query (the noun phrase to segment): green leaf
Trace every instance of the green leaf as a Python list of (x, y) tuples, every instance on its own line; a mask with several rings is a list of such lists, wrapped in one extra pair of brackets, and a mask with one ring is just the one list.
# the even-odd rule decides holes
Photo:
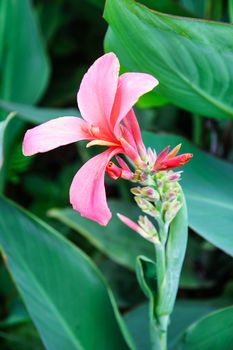
[[(86, 255), (50, 227), (36, 218), (29, 215), (5, 199), (0, 198), (0, 244), (3, 250), (4, 259), (21, 295), (31, 317), (36, 326), (47, 349), (51, 350), (94, 349), (108, 349), (110, 345), (112, 349), (130, 349), (126, 342), (131, 342), (117, 309), (111, 292), (106, 285), (101, 274)], [(127, 339), (122, 336), (122, 331)]]
[(233, 44), (232, 39), (233, 27), (228, 24), (200, 20), (190, 19), (163, 14), (149, 9), (133, 0), (107, 0), (104, 17), (108, 22), (116, 39), (119, 44), (116, 50), (107, 37), (107, 49), (116, 51), (123, 65), (134, 71), (142, 71), (154, 75), (160, 82), (157, 92), (178, 106), (203, 116), (219, 118), (233, 118), (233, 102), (232, 98), (233, 80), (232, 62), (233, 58)]
[(229, 349), (232, 347), (233, 341), (233, 306), (214, 312), (210, 314), (193, 324), (185, 331), (176, 345), (173, 349), (180, 350), (196, 350), (194, 349), (202, 350), (206, 350), (213, 349), (211, 350)]
[(33, 104), (40, 98), (47, 85), (50, 71), (48, 59), (42, 41), (30, 0), (17, 1), (11, 0), (2, 0), (0, 4), (0, 77), (1, 78), (0, 93), (1, 98), (14, 101)]
[[(175, 305), (174, 310), (171, 316), (171, 320), (168, 331), (168, 347), (170, 350), (174, 350), (174, 345), (181, 333), (194, 322), (195, 322), (200, 318), (217, 309), (219, 306), (224, 305), (224, 302), (222, 303), (221, 299), (217, 300), (178, 300)], [(127, 313), (124, 317), (125, 321), (132, 336), (137, 346), (137, 350), (151, 350), (150, 343), (150, 335), (149, 328), (150, 330), (149, 317), (149, 305), (150, 304), (146, 303), (139, 306)], [(195, 349), (199, 349), (198, 347)]]
[[(126, 71), (132, 70), (131, 63), (132, 62), (128, 61), (127, 52), (125, 52), (124, 48), (121, 43), (121, 42), (110, 27), (109, 27), (106, 34), (104, 42), (105, 51), (113, 51), (120, 55), (121, 60), (121, 64), (123, 61), (125, 66), (122, 70), (122, 63), (121, 66), (121, 71), (128, 72)], [(159, 93), (159, 89), (156, 89), (142, 96), (137, 103), (139, 107), (143, 108), (158, 107), (163, 106), (169, 103), (169, 100), (164, 96)]]
[(10, 113), (6, 119), (4, 121), (0, 122), (0, 170), (2, 166), (3, 165), (4, 157), (4, 134), (8, 124), (10, 121), (15, 115), (14, 111), (13, 113)]
[(107, 227), (103, 227), (92, 221), (80, 216), (81, 215), (70, 208), (64, 209), (53, 209), (48, 212), (50, 216), (59, 220), (81, 234), (92, 244), (98, 249), (115, 261), (120, 264), (134, 270), (137, 256), (143, 254), (150, 258), (154, 258), (154, 250), (153, 245), (144, 239), (121, 222), (116, 215), (118, 213), (123, 213), (131, 218), (137, 217), (137, 208), (132, 205), (115, 200), (110, 200), (108, 203), (113, 215)]
[(173, 310), (176, 297), (179, 285), (180, 276), (181, 270), (183, 263), (186, 250), (188, 234), (188, 226), (187, 209), (185, 199), (182, 194), (182, 199), (183, 205), (182, 207), (172, 222), (170, 226), (168, 238), (166, 245), (166, 276), (165, 274), (166, 287), (163, 291), (162, 297), (159, 303), (158, 307), (162, 314), (170, 314)]
[(194, 146), (184, 138), (172, 135), (156, 135), (145, 131), (144, 138), (146, 145), (156, 149), (158, 152), (168, 145), (174, 146), (182, 142), (182, 153), (191, 152), (194, 156), (190, 162), (183, 168), (184, 172), (182, 176), (181, 185), (183, 187), (188, 207), (188, 212), (189, 226), (204, 238), (228, 254), (233, 255), (233, 237), (231, 229), (232, 225), (233, 209), (233, 166), (225, 161), (219, 159), (200, 150)]
[[(154, 299), (155, 298), (156, 298), (157, 291), (156, 272), (156, 263), (153, 261), (144, 256), (138, 256), (137, 261), (136, 269), (138, 281), (144, 293), (151, 302), (153, 305)], [(153, 313), (153, 306), (151, 310)]]
[(150, 332), (149, 313), (149, 304), (147, 303), (139, 306), (138, 306), (132, 310), (125, 314), (124, 319), (127, 325), (132, 337), (134, 340), (136, 344), (137, 348), (137, 350), (151, 350)]
[(17, 112), (18, 116), (22, 118), (24, 120), (30, 122), (34, 124), (37, 124), (45, 122), (53, 118), (64, 116), (80, 116), (78, 109), (72, 108), (66, 109), (58, 108), (60, 109), (53, 108), (35, 107), (30, 105), (26, 105), (22, 104), (9, 102), (2, 100), (0, 100), (0, 108), (4, 109), (6, 111), (10, 112), (14, 111)]

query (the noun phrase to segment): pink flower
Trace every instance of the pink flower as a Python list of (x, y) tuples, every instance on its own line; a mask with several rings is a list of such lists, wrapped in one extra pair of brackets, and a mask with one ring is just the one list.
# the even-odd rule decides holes
[[(119, 61), (113, 53), (108, 53), (97, 59), (84, 76), (77, 96), (78, 104), (83, 119), (76, 117), (62, 117), (50, 121), (27, 131), (23, 143), (23, 154), (29, 156), (41, 152), (45, 152), (64, 145), (82, 140), (88, 140), (87, 148), (94, 145), (108, 146), (108, 149), (86, 162), (74, 177), (70, 190), (70, 201), (74, 209), (79, 211), (81, 215), (98, 222), (99, 224), (106, 225), (112, 216), (107, 204), (104, 183), (105, 170), (111, 158), (120, 153), (127, 155), (138, 166), (146, 156), (146, 150), (142, 140), (139, 126), (132, 108), (140, 96), (153, 89), (159, 82), (150, 75), (142, 73), (125, 73), (119, 77)], [(113, 173), (117, 174), (115, 166)]]

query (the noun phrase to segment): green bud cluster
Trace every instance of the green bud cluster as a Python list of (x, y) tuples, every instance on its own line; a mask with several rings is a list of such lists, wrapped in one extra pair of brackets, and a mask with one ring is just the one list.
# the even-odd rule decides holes
[[(155, 176), (155, 182), (157, 183), (159, 194), (160, 192), (161, 204), (161, 211), (162, 217), (165, 223), (168, 224), (174, 219), (180, 209), (182, 205), (181, 201), (180, 200), (181, 189), (179, 183), (177, 182), (179, 181), (174, 181), (175, 176), (173, 176), (174, 172), (160, 171), (162, 172), (158, 172)], [(180, 177), (178, 173), (177, 180), (179, 180)]]
[[(150, 174), (143, 175), (142, 170), (136, 174), (134, 181), (141, 185), (130, 189), (138, 206), (144, 213), (152, 217), (157, 221), (158, 227), (162, 225), (168, 226), (175, 217), (180, 209), (182, 205), (180, 198), (181, 190), (178, 181), (180, 178), (180, 173), (175, 173), (172, 171), (161, 171), (155, 174), (150, 175)], [(140, 216), (138, 223), (148, 236), (147, 240), (151, 240), (151, 236), (155, 237), (155, 241), (159, 242), (162, 238), (162, 242), (166, 238), (159, 235), (156, 228), (149, 220), (147, 216)]]

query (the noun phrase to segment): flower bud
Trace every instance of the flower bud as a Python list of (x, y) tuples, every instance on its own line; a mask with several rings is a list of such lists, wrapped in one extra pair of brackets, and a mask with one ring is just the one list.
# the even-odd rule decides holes
[[(149, 225), (147, 222), (147, 224), (142, 224), (140, 220), (140, 218), (138, 224), (133, 221), (127, 217), (126, 217), (123, 215), (118, 213), (117, 215), (120, 220), (130, 228), (139, 234), (144, 238), (149, 241), (155, 243), (153, 244), (160, 243), (158, 237), (157, 231), (153, 230), (151, 226), (153, 224)], [(146, 221), (144, 219), (143, 223)], [(149, 231), (146, 230), (150, 229), (149, 230)]]
[(148, 236), (147, 240), (148, 239), (154, 242), (155, 243), (160, 243), (159, 238), (159, 236), (157, 230), (151, 222), (147, 217), (148, 216), (139, 216), (139, 218), (138, 222), (141, 227)]
[(131, 171), (125, 170), (119, 167), (112, 162), (109, 162), (106, 168), (106, 171), (109, 177), (115, 180), (119, 178), (122, 178), (127, 180), (131, 180), (134, 176), (134, 175)]
[(159, 218), (161, 216), (160, 212), (156, 209), (152, 203), (145, 199), (140, 197), (134, 197), (135, 200), (140, 209), (147, 214), (155, 218)]
[(156, 202), (160, 199), (160, 195), (159, 195), (158, 191), (157, 191), (152, 187), (146, 186), (141, 189), (141, 194), (148, 199), (152, 200)]
[(130, 189), (131, 193), (135, 195), (136, 196), (141, 196), (142, 194), (141, 187), (135, 187)]
[(182, 207), (182, 203), (178, 201), (175, 201), (167, 204), (167, 208), (165, 212), (164, 219), (166, 223), (170, 223), (175, 217), (181, 208)]

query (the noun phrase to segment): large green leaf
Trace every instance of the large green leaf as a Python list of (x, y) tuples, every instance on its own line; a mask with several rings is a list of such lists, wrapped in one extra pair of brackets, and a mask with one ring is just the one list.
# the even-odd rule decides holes
[(181, 184), (184, 190), (187, 202), (188, 210), (189, 226), (200, 235), (227, 253), (233, 256), (233, 236), (231, 228), (233, 221), (233, 166), (225, 161), (221, 160), (206, 153), (196, 148), (184, 138), (172, 135), (158, 135), (148, 132), (144, 132), (144, 138), (146, 145), (155, 148), (158, 152), (168, 145), (174, 146), (182, 142), (182, 152), (190, 152), (194, 154), (193, 159), (183, 168), (184, 172), (182, 177)]
[[(168, 331), (168, 349), (174, 350), (174, 345), (176, 342), (178, 337), (184, 332), (186, 328), (191, 326), (193, 322), (197, 322), (199, 318), (203, 317), (216, 310), (220, 307), (226, 306), (227, 304), (224, 298), (218, 298), (220, 299), (202, 300), (179, 300), (177, 301), (173, 312), (171, 316), (171, 320)], [(137, 346), (137, 350), (151, 350), (150, 343), (149, 326), (150, 328), (148, 315), (149, 313), (149, 305), (146, 303), (137, 307), (126, 314), (124, 318), (126, 322), (130, 332)], [(199, 350), (199, 347), (194, 348)], [(229, 303), (229, 299), (227, 302)], [(222, 348), (220, 347), (218, 350)]]
[(180, 350), (210, 350), (231, 349), (233, 342), (233, 306), (214, 312), (210, 314), (193, 324), (185, 331), (176, 345), (173, 349)]
[[(203, 116), (219, 118), (233, 118), (233, 101), (232, 97), (233, 81), (233, 43), (232, 39), (233, 33), (233, 27), (228, 24), (200, 20), (190, 19), (163, 14), (149, 9), (133, 0), (107, 0), (105, 10), (105, 17), (109, 24), (112, 32), (110, 38), (107, 35), (107, 49), (115, 51), (119, 57), (123, 65), (131, 70), (147, 72), (155, 76), (160, 82), (158, 92), (176, 105)], [(115, 47), (115, 39), (119, 45)]]
[(153, 245), (144, 239), (121, 222), (116, 215), (118, 213), (123, 213), (128, 216), (136, 219), (139, 213), (136, 207), (116, 200), (110, 200), (108, 203), (111, 209), (113, 216), (107, 227), (103, 227), (92, 221), (81, 217), (79, 213), (70, 208), (62, 209), (53, 209), (49, 211), (49, 215), (59, 220), (67, 225), (77, 231), (90, 241), (93, 245), (115, 261), (133, 270), (134, 270), (137, 256), (143, 254), (153, 259), (154, 255), (154, 249)]
[(34, 104), (41, 96), (47, 85), (49, 74), (49, 63), (44, 49), (43, 44), (33, 11), (30, 0), (15, 1), (13, 0), (2, 0), (0, 3), (0, 76), (1, 83), (0, 88), (0, 96), (7, 100), (12, 100), (18, 102)]
[(4, 259), (10, 271), (26, 305), (29, 313), (35, 324), (47, 349), (51, 350), (108, 349), (129, 349), (127, 342), (121, 332), (127, 333), (120, 316), (117, 312), (115, 303), (112, 295), (99, 272), (86, 255), (44, 223), (35, 218), (30, 216), (5, 199), (0, 198), (0, 245), (3, 250)]
[(30, 105), (26, 105), (22, 104), (9, 102), (2, 100), (0, 100), (0, 108), (1, 108), (9, 112), (15, 111), (23, 120), (28, 121), (34, 124), (37, 124), (45, 122), (53, 118), (64, 116), (80, 116), (78, 109), (72, 108), (53, 108), (35, 107)]

